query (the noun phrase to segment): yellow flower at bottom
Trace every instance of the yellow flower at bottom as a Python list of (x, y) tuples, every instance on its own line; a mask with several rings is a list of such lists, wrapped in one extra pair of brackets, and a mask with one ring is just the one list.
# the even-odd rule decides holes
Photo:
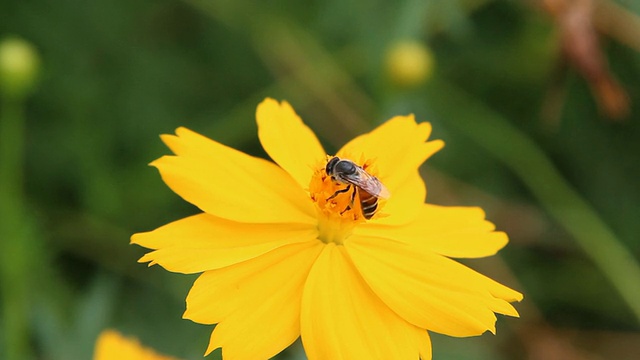
[(426, 188), (417, 168), (444, 145), (441, 141), (427, 141), (432, 129), (429, 123), (416, 123), (412, 115), (395, 117), (369, 133), (356, 137), (335, 154), (352, 162), (389, 189), (390, 198), (378, 200), (378, 210), (369, 221), (362, 215), (360, 192), (345, 191), (347, 185), (336, 181), (324, 171), (329, 158), (312, 131), (304, 124), (288, 103), (266, 98), (257, 108), (258, 134), (263, 147), (276, 164), (237, 151), (184, 128), (162, 138), (175, 155), (163, 157), (153, 162), (168, 187), (204, 212), (166, 225), (153, 231), (132, 235), (132, 242), (153, 250), (139, 260), (178, 273), (202, 273), (189, 292), (184, 318), (203, 324), (216, 324), (206, 354), (221, 346), (224, 360), (272, 358), (301, 336), (308, 359), (431, 359), (430, 331), (458, 337), (479, 335), (488, 330), (495, 333), (496, 313), (519, 316), (509, 302), (520, 301), (523, 295), (472, 270), (450, 258), (475, 258), (493, 255), (508, 242), (506, 234), (494, 231), (494, 225), (484, 219), (484, 212), (480, 208), (448, 207), (425, 204)]
[(93, 360), (179, 360), (176, 358), (157, 354), (154, 350), (142, 346), (137, 339), (131, 338), (126, 338), (116, 331), (112, 330), (104, 330), (99, 336), (96, 343)]

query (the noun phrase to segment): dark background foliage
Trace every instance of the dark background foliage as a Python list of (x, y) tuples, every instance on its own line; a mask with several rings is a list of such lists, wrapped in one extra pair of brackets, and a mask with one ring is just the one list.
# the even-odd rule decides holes
[[(434, 138), (444, 139), (447, 146), (422, 168), (429, 188), (428, 202), (446, 205), (482, 206), (498, 229), (508, 231), (512, 242), (496, 257), (464, 262), (526, 294), (519, 319), (498, 317), (498, 334), (461, 340), (434, 335), (434, 359), (632, 359), (640, 353), (640, 284), (638, 274), (640, 216), (640, 81), (640, 3), (632, 1), (583, 0), (508, 1), (504, 0), (302, 1), (285, 0), (244, 2), (225, 0), (0, 1), (0, 40), (15, 35), (33, 44), (42, 59), (38, 84), (26, 98), (2, 101), (2, 122), (24, 121), (24, 136), (4, 148), (3, 159), (18, 158), (22, 181), (2, 198), (1, 269), (0, 357), (22, 359), (90, 359), (96, 335), (104, 328), (113, 327), (165, 353), (187, 359), (201, 359), (212, 327), (181, 320), (186, 293), (195, 278), (136, 263), (145, 250), (128, 244), (129, 237), (198, 211), (170, 191), (147, 163), (168, 152), (157, 136), (183, 125), (250, 154), (265, 156), (257, 141), (254, 108), (266, 96), (288, 100), (332, 152), (354, 135), (368, 130), (395, 114), (414, 113), (419, 120), (433, 122)], [(432, 76), (413, 86), (402, 86), (391, 75), (385, 56), (395, 45), (410, 38), (433, 53)], [(618, 80), (628, 99), (613, 92), (592, 92), (595, 87), (614, 78)], [(283, 359), (304, 359), (300, 343), (279, 355)], [(571, 6), (588, 2), (595, 7), (590, 17)], [(610, 65), (589, 67), (602, 51)], [(587, 50), (579, 47), (595, 33), (600, 41)], [(574, 15), (584, 22), (577, 26), (569, 20)]]

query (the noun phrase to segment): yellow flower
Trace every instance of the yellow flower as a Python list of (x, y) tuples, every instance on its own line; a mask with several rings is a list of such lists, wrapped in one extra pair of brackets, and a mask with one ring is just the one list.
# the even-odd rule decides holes
[(369, 220), (364, 219), (357, 196), (351, 203), (351, 190), (330, 198), (346, 184), (336, 184), (324, 171), (329, 158), (313, 132), (304, 124), (288, 103), (266, 98), (257, 108), (258, 134), (263, 147), (276, 164), (237, 151), (184, 128), (161, 138), (176, 155), (163, 157), (153, 162), (167, 185), (181, 197), (200, 208), (203, 213), (170, 223), (153, 231), (133, 235), (131, 242), (154, 250), (139, 260), (160, 265), (173, 272), (201, 274), (186, 299), (187, 307), (183, 317), (204, 324), (216, 324), (206, 354), (221, 346), (224, 360), (272, 358), (300, 336), (309, 359), (431, 359), (431, 344), (427, 330), (458, 337), (478, 335), (488, 330), (495, 333), (495, 313), (519, 316), (509, 302), (522, 300), (522, 295), (450, 259), (483, 257), (493, 255), (509, 241), (505, 233), (496, 232), (480, 208), (447, 207), (425, 204), (426, 188), (417, 168), (444, 145), (442, 141), (426, 141), (431, 131), (430, 123), (416, 123), (412, 115), (395, 117), (373, 131), (353, 139), (335, 155), (354, 162), (385, 185), (392, 196), (379, 202), (379, 211)]
[(116, 331), (112, 330), (104, 330), (99, 336), (96, 342), (93, 360), (178, 360), (177, 358), (161, 355), (152, 350), (141, 345), (137, 339), (131, 338), (126, 338)]

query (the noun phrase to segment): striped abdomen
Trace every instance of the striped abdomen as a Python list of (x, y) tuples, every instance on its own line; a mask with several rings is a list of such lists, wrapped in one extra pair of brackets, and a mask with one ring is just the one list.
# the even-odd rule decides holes
[(364, 217), (368, 220), (374, 215), (377, 209), (378, 201), (377, 197), (368, 193), (360, 188), (358, 188), (358, 193), (362, 211)]

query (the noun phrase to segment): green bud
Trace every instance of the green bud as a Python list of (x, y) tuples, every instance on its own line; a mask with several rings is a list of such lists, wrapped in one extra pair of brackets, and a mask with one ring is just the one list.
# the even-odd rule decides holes
[(387, 75), (393, 84), (400, 87), (415, 87), (423, 84), (432, 74), (434, 67), (434, 59), (430, 50), (423, 43), (413, 40), (403, 40), (393, 43), (386, 53), (385, 65)]
[(37, 51), (33, 45), (22, 39), (15, 37), (10, 37), (0, 41), (0, 90), (3, 95), (15, 98), (22, 98), (28, 95), (32, 91), (35, 86), (40, 68), (40, 58)]

